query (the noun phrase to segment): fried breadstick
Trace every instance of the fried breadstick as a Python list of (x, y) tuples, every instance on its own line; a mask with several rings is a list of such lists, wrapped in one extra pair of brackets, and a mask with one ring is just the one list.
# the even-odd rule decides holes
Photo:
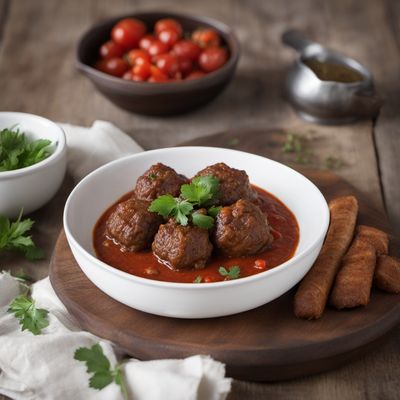
[(387, 233), (375, 228), (368, 226), (363, 225), (359, 225), (356, 229), (356, 233), (359, 238), (368, 242), (373, 245), (376, 250), (378, 256), (379, 255), (384, 254), (388, 254), (389, 241), (389, 237)]
[(329, 207), (331, 216), (331, 220), (327, 235), (321, 251), (316, 261), (301, 283), (295, 296), (294, 305), (294, 312), (297, 317), (308, 319), (317, 319), (321, 317), (325, 308), (332, 285), (340, 265), (341, 259), (346, 252), (351, 242), (354, 232), (358, 210), (358, 203), (355, 197), (351, 196), (337, 198), (330, 202)]
[(375, 271), (374, 282), (375, 286), (384, 291), (391, 293), (400, 293), (400, 260), (390, 256), (382, 255), (378, 257), (376, 268)]
[(346, 308), (350, 308), (367, 305), (369, 302), (376, 261), (376, 250), (374, 246), (357, 235), (352, 244), (349, 250), (343, 259), (341, 268), (336, 278), (330, 298), (330, 303), (335, 307), (339, 309)]

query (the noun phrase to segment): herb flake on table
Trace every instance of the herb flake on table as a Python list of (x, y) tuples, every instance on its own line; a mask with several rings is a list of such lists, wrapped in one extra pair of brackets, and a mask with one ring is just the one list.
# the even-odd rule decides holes
[(48, 316), (48, 311), (44, 309), (36, 308), (35, 301), (26, 294), (17, 297), (12, 301), (9, 307), (8, 312), (13, 314), (18, 320), (21, 326), (22, 331), (28, 330), (35, 335), (41, 334), (43, 329), (49, 325)]
[(47, 158), (51, 154), (50, 147), (51, 141), (45, 139), (29, 140), (25, 133), (19, 131), (19, 129), (7, 128), (0, 131), (0, 172), (15, 170), (33, 165)]
[(108, 359), (104, 354), (103, 349), (98, 342), (91, 347), (82, 347), (77, 349), (74, 354), (74, 359), (86, 363), (87, 373), (93, 374), (92, 375), (89, 380), (89, 387), (100, 390), (107, 386), (111, 383), (114, 382), (120, 386), (124, 399), (128, 399), (128, 393), (124, 381), (122, 377), (121, 364), (117, 364), (113, 370)]
[(31, 229), (34, 223), (34, 221), (30, 219), (22, 219), (22, 209), (16, 221), (12, 222), (4, 216), (0, 216), (0, 251), (5, 250), (17, 251), (23, 253), (26, 258), (31, 261), (41, 259), (44, 255), (41, 249), (37, 248), (31, 237), (28, 233)]
[(230, 280), (239, 278), (240, 276), (240, 267), (236, 265), (234, 266), (232, 266), (227, 269), (223, 266), (219, 267), (218, 271), (220, 274), (222, 276)]

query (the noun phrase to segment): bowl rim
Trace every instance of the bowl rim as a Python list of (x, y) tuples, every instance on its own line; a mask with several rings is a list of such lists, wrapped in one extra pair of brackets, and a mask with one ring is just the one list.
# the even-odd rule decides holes
[[(238, 63), (240, 52), (240, 44), (238, 39), (233, 30), (225, 23), (210, 17), (206, 16), (189, 15), (184, 13), (161, 11), (153, 10), (155, 11), (140, 11), (103, 19), (92, 25), (80, 36), (75, 49), (75, 61), (77, 69), (87, 73), (110, 84), (118, 84), (120, 88), (131, 89), (145, 89), (146, 93), (150, 90), (156, 92), (178, 88), (184, 90), (197, 86), (198, 82), (211, 83), (221, 77)], [(138, 18), (148, 16), (157, 15), (160, 14), (165, 15), (166, 18), (185, 18), (212, 26), (213, 28), (227, 36), (233, 44), (227, 43), (230, 52), (230, 56), (227, 62), (219, 69), (209, 73), (199, 79), (176, 81), (160, 83), (138, 82), (126, 80), (102, 72), (81, 60), (80, 54), (82, 43), (93, 31), (111, 23), (116, 22), (122, 19), (132, 17)]]
[[(330, 214), (327, 202), (321, 192), (315, 184), (302, 174), (287, 166), (274, 160), (265, 157), (242, 151), (217, 147), (197, 146), (182, 146), (180, 147), (164, 148), (146, 151), (126, 156), (110, 162), (100, 167), (93, 171), (80, 181), (71, 192), (65, 204), (63, 215), (63, 224), (67, 239), (76, 249), (93, 263), (102, 268), (120, 277), (139, 284), (166, 289), (183, 289), (206, 290), (244, 285), (263, 278), (277, 274), (286, 269), (296, 262), (308, 256), (319, 244), (321, 239), (325, 237), (329, 224), (330, 218)], [(196, 283), (185, 283), (161, 281), (140, 277), (120, 270), (102, 261), (84, 249), (71, 233), (68, 221), (72, 200), (75, 195), (86, 182), (94, 176), (99, 175), (105, 170), (116, 164), (130, 158), (136, 158), (147, 157), (147, 154), (157, 155), (159, 153), (190, 150), (209, 151), (217, 149), (228, 152), (234, 152), (261, 159), (265, 159), (274, 164), (289, 171), (307, 181), (316, 192), (322, 203), (324, 210), (323, 216), (318, 234), (311, 244), (302, 251), (283, 263), (271, 269), (249, 276), (238, 279), (198, 284)]]
[(52, 125), (57, 133), (57, 139), (51, 142), (55, 144), (55, 150), (45, 159), (33, 165), (9, 171), (0, 171), (0, 181), (3, 180), (10, 179), (32, 174), (38, 171), (52, 166), (63, 154), (66, 148), (66, 137), (64, 131), (60, 125), (44, 117), (30, 113), (18, 112), (0, 111), (0, 118), (10, 116), (27, 121), (29, 126), (29, 120), (35, 119), (42, 122)]

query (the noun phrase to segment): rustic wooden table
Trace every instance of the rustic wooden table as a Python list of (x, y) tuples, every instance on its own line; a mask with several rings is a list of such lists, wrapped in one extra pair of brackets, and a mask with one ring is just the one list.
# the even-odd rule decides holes
[[(0, 0), (0, 109), (39, 114), (56, 121), (87, 125), (98, 119), (109, 120), (128, 133), (146, 149), (171, 146), (187, 140), (221, 131), (233, 131), (239, 128), (280, 128), (308, 135), (319, 161), (332, 154), (346, 162), (337, 172), (368, 196), (376, 207), (385, 207), (396, 230), (400, 233), (400, 189), (398, 173), (400, 169), (400, 115), (397, 110), (400, 103), (400, 2), (393, 0), (324, 0), (251, 1), (135, 0), (79, 0), (64, 1), (40, 0)], [(148, 9), (153, 10), (172, 10), (214, 17), (233, 27), (242, 43), (242, 53), (237, 73), (231, 85), (218, 99), (204, 108), (189, 114), (165, 119), (138, 116), (118, 109), (95, 91), (91, 84), (74, 69), (74, 47), (79, 36), (94, 22), (107, 16)], [(338, 127), (325, 127), (308, 124), (300, 120), (283, 98), (282, 89), (285, 73), (296, 55), (280, 43), (280, 35), (288, 26), (304, 30), (312, 38), (357, 59), (369, 67), (375, 77), (377, 86), (386, 100), (377, 120)], [(390, 335), (382, 348), (339, 370), (290, 382), (262, 384), (235, 381), (229, 400), (274, 398), (279, 399), (395, 399), (399, 397), (400, 328)], [(63, 201), (74, 183), (67, 177), (62, 190), (48, 206), (33, 215), (37, 222), (34, 234), (39, 244), (47, 250), (48, 259), (33, 266), (13, 256), (2, 257), (1, 267), (13, 270), (23, 267), (37, 279), (47, 275), (48, 261), (61, 224)], [(283, 154), (274, 153), (275, 158), (285, 160)]]

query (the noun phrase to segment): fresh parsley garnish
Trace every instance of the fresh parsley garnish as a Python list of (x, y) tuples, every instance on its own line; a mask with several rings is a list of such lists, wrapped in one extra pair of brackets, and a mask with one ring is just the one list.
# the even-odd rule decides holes
[(209, 229), (213, 227), (214, 223), (214, 219), (212, 216), (201, 214), (203, 213), (198, 212), (194, 212), (192, 215), (192, 220), (193, 224), (203, 229)]
[(197, 276), (193, 281), (193, 283), (201, 283), (202, 281), (202, 277), (201, 276)]
[(212, 200), (214, 200), (218, 193), (219, 185), (219, 180), (213, 176), (201, 176), (193, 178), (190, 184), (185, 184), (181, 186), (181, 196), (188, 201), (195, 205), (200, 207), (205, 206)]
[(15, 250), (23, 253), (28, 260), (35, 260), (43, 258), (43, 251), (36, 247), (31, 236), (27, 234), (35, 223), (30, 218), (22, 220), (22, 209), (19, 216), (15, 222), (10, 222), (10, 220), (4, 216), (0, 216), (0, 250)]
[(240, 267), (236, 265), (237, 266), (230, 266), (228, 270), (224, 267), (223, 266), (219, 267), (218, 271), (220, 274), (220, 275), (229, 279), (236, 279), (240, 277)]
[(44, 139), (40, 139), (32, 141), (27, 138), (25, 134), (17, 129), (10, 128), (10, 129), (7, 128), (0, 131), (0, 172), (14, 170), (30, 166), (35, 164), (47, 158), (50, 154), (49, 146), (52, 142)]
[(216, 218), (216, 217), (222, 208), (222, 206), (211, 206), (208, 210), (208, 215), (209, 215), (214, 218)]
[(124, 399), (128, 399), (128, 395), (126, 387), (122, 377), (121, 365), (117, 364), (113, 370), (108, 359), (104, 354), (103, 350), (99, 343), (97, 343), (90, 348), (86, 347), (82, 347), (77, 349), (74, 354), (74, 359), (86, 363), (87, 373), (93, 374), (89, 380), (89, 387), (100, 390), (102, 389), (114, 381), (114, 382), (120, 386)]
[(22, 331), (28, 330), (35, 335), (41, 334), (42, 329), (43, 329), (49, 325), (48, 316), (48, 311), (44, 309), (36, 308), (34, 300), (27, 295), (20, 295), (13, 300), (10, 305), (8, 311), (9, 313), (13, 313), (16, 318), (18, 319), (21, 326)]
[(178, 198), (174, 198), (171, 194), (160, 196), (152, 202), (149, 208), (149, 211), (156, 212), (165, 218), (174, 217), (178, 223), (184, 226), (188, 225), (188, 217), (193, 209), (193, 205), (186, 200), (182, 200)]
[(157, 175), (153, 173), (150, 173), (148, 176), (148, 178), (152, 181), (156, 180), (157, 179)]

